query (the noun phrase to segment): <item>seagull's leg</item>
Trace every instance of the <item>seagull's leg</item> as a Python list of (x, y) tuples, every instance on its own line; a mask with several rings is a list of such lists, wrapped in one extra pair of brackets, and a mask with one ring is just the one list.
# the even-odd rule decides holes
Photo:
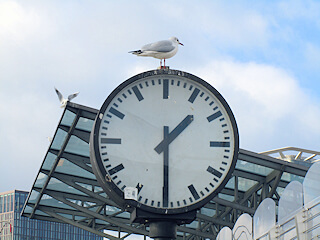
[(163, 66), (165, 69), (165, 57), (164, 60), (164, 66)]
[(160, 68), (162, 68), (162, 59), (160, 59)]

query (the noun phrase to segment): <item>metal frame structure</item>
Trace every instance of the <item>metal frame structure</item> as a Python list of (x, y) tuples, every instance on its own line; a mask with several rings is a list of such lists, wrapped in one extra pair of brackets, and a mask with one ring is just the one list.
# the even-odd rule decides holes
[[(130, 223), (130, 214), (119, 208), (115, 203), (111, 201), (99, 185), (92, 171), (89, 155), (89, 138), (92, 126), (98, 110), (68, 102), (57, 128), (53, 139), (36, 178), (23, 211), (22, 215), (31, 218), (68, 223), (113, 240), (126, 238), (133, 234), (148, 236), (148, 226)], [(243, 213), (253, 215), (260, 202), (267, 197), (271, 198), (278, 202), (282, 191), (290, 181), (295, 180), (302, 182), (305, 175), (311, 164), (307, 162), (299, 163), (299, 161), (290, 162), (241, 149), (240, 150), (236, 167), (228, 183), (217, 196), (197, 212), (197, 219), (192, 223), (178, 227), (178, 239), (215, 239), (220, 229), (225, 226), (232, 228), (238, 217)]]
[(301, 162), (312, 163), (318, 162), (320, 159), (320, 152), (300, 148), (292, 147), (283, 147), (285, 148), (281, 148), (273, 150), (263, 152), (259, 153), (262, 154), (270, 156), (274, 156), (280, 159), (292, 162), (296, 162), (298, 161), (301, 165)]

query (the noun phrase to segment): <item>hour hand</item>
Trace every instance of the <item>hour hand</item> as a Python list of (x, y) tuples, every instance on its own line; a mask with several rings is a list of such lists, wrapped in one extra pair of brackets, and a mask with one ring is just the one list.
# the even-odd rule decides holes
[(164, 151), (165, 147), (169, 145), (188, 125), (194, 120), (193, 115), (187, 115), (169, 134), (169, 135), (160, 142), (154, 149), (158, 154), (162, 153)]

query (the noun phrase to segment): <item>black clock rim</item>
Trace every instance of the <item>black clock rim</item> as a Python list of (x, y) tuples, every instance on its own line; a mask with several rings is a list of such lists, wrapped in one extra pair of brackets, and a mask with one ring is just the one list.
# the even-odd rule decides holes
[[(183, 71), (177, 70), (158, 69), (144, 72), (129, 78), (114, 89), (104, 102), (96, 117), (91, 134), (90, 143), (90, 158), (93, 170), (94, 173), (100, 185), (111, 199), (122, 208), (128, 208), (128, 206), (132, 207), (159, 214), (176, 214), (191, 211), (202, 207), (216, 196), (224, 187), (229, 180), (235, 168), (236, 162), (238, 158), (239, 146), (239, 138), (238, 129), (235, 118), (230, 107), (226, 101), (218, 91), (214, 87), (204, 80), (192, 74)], [(110, 178), (106, 179), (105, 176), (109, 176), (103, 165), (101, 157), (100, 157), (98, 140), (99, 138), (98, 134), (101, 123), (100, 114), (104, 114), (109, 105), (116, 95), (129, 85), (146, 77), (160, 76), (162, 75), (168, 75), (182, 77), (192, 80), (202, 85), (215, 95), (221, 103), (229, 116), (232, 125), (234, 136), (234, 152), (229, 171), (224, 179), (215, 191), (202, 200), (184, 207), (176, 208), (160, 208), (148, 206), (133, 200), (124, 200), (124, 194)]]

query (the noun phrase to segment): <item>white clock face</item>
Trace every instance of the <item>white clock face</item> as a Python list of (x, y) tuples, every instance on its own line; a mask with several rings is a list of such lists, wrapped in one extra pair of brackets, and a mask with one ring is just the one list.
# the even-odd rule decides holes
[(97, 167), (104, 179), (105, 184), (111, 184), (118, 194), (122, 195), (127, 187), (136, 187), (138, 191), (136, 206), (160, 212), (174, 212), (195, 206), (208, 201), (208, 197), (212, 197), (218, 188), (224, 185), (234, 167), (238, 150), (238, 134), (236, 124), (230, 109), (222, 97), (211, 86), (209, 90), (202, 80), (195, 80), (180, 76), (164, 74), (137, 79), (117, 88), (108, 98), (99, 112), (95, 128), (95, 159)]

